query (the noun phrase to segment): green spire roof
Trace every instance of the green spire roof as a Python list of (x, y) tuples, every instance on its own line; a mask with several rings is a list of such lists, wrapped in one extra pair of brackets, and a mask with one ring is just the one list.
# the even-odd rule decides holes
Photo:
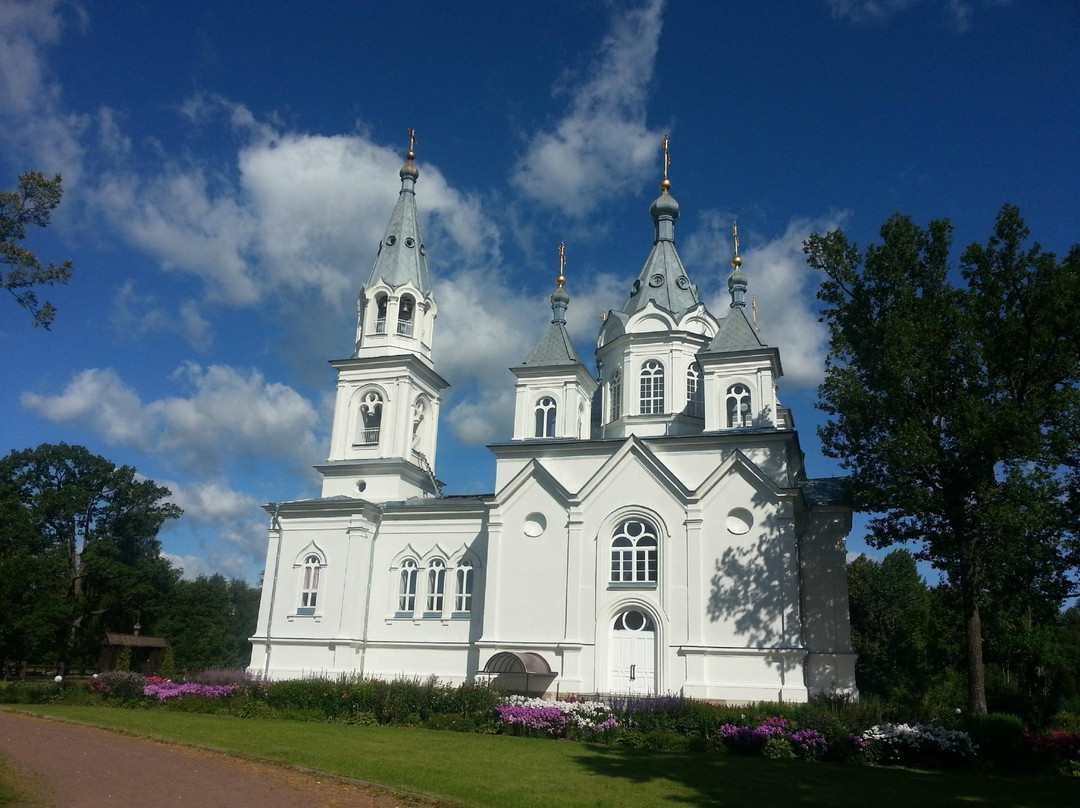
[(402, 186), (399, 197), (386, 230), (377, 256), (369, 276), (368, 285), (373, 285), (381, 279), (392, 287), (397, 287), (411, 282), (425, 295), (432, 294), (432, 286), (426, 258), (426, 248), (422, 237), (418, 212), (416, 207), (414, 187), (419, 173), (414, 163), (415, 153), (410, 149), (406, 162), (400, 172)]
[(709, 345), (702, 353), (718, 353), (758, 349), (767, 346), (760, 339), (756, 330), (747, 318), (744, 307), (732, 307), (728, 315), (720, 322), (720, 329)]
[(679, 205), (662, 182), (662, 194), (651, 204), (650, 213), (654, 221), (654, 246), (633, 286), (629, 297), (622, 310), (629, 315), (641, 310), (652, 300), (658, 306), (678, 316), (697, 305), (699, 301), (696, 288), (690, 281), (676, 250), (674, 240), (674, 224), (679, 215)]

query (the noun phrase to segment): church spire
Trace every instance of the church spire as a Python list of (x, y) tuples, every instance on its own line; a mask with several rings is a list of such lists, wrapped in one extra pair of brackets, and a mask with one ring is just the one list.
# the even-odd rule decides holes
[(747, 287), (747, 280), (741, 269), (743, 260), (739, 253), (740, 245), (736, 220), (732, 227), (734, 246), (734, 256), (731, 261), (733, 270), (728, 279), (728, 286), (731, 297), (731, 308), (744, 308), (746, 303), (745, 298)]
[(559, 248), (560, 268), (557, 280), (557, 287), (551, 298), (553, 314), (552, 324), (565, 326), (566, 322), (565, 316), (570, 297), (564, 287), (566, 282), (565, 271), (566, 260), (565, 255), (565, 242), (561, 242)]
[(424, 295), (431, 295), (432, 287), (415, 199), (415, 185), (420, 174), (415, 164), (415, 148), (416, 144), (415, 127), (408, 130), (410, 143), (405, 162), (399, 172), (401, 183), (399, 198), (385, 232), (368, 280), (369, 287), (381, 280), (394, 289), (409, 282)]
[(660, 141), (663, 152), (663, 178), (660, 183), (661, 195), (650, 205), (650, 214), (654, 223), (654, 246), (631, 290), (630, 296), (623, 309), (624, 313), (631, 314), (644, 308), (650, 300), (660, 307), (678, 316), (698, 304), (697, 290), (690, 282), (675, 247), (674, 226), (680, 214), (679, 203), (670, 195), (671, 181), (668, 175), (671, 159), (668, 134)]

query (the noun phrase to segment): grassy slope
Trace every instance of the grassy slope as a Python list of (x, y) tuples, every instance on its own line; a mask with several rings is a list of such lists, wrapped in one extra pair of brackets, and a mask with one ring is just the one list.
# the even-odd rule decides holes
[(270, 761), (283, 762), (441, 797), (474, 808), (617, 808), (678, 805), (747, 806), (763, 803), (787, 806), (864, 806), (908, 808), (915, 806), (975, 806), (1048, 808), (1080, 805), (1080, 779), (994, 776), (964, 772), (916, 772), (892, 769), (769, 761), (717, 754), (662, 753), (543, 740), (386, 727), (358, 727), (282, 721), (250, 720), (155, 710), (127, 710), (99, 707), (40, 706), (27, 708), (35, 712), (139, 733), (149, 736), (219, 748)]

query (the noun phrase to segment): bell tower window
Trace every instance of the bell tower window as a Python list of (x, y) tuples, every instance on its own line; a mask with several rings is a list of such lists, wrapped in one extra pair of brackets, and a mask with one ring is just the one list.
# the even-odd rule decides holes
[(535, 427), (534, 436), (542, 438), (549, 437), (555, 437), (557, 404), (553, 397), (543, 397), (538, 402), (535, 409)]
[(377, 295), (376, 300), (377, 310), (375, 326), (375, 333), (381, 334), (386, 333), (386, 324), (388, 296), (384, 293)]
[(658, 360), (649, 360), (642, 367), (640, 383), (640, 412), (644, 415), (664, 413), (664, 368)]
[(727, 421), (728, 428), (751, 426), (752, 420), (751, 394), (748, 386), (741, 384), (735, 384), (728, 388), (726, 399)]
[(359, 443), (366, 444), (375, 444), (379, 442), (383, 402), (382, 397), (376, 391), (370, 391), (363, 396), (360, 405)]
[(411, 296), (407, 295), (403, 295), (399, 302), (398, 313), (397, 334), (405, 336), (413, 337), (414, 329), (414, 322), (415, 302)]

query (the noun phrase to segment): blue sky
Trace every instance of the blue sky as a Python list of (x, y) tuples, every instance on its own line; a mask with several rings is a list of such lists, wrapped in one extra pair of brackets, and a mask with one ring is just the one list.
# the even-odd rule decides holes
[[(1002, 203), (1018, 204), (1043, 248), (1062, 253), (1080, 238), (1080, 6), (1064, 0), (1028, 3), (981, 0), (804, 0), (800, 2), (459, 1), (392, 3), (186, 2), (182, 4), (3, 0), (0, 11), (0, 188), (30, 168), (64, 175), (65, 199), (51, 226), (26, 242), (46, 260), (73, 259), (78, 269), (70, 284), (47, 293), (60, 311), (52, 331), (37, 330), (11, 300), (0, 304), (0, 451), (62, 441), (80, 444), (168, 485), (187, 514), (161, 534), (167, 552), (191, 575), (218, 571), (255, 580), (263, 562), (266, 518), (260, 503), (318, 495), (312, 464), (326, 459), (334, 378), (326, 360), (348, 356), (354, 335), (355, 301), (394, 203), (408, 126), (417, 127), (420, 207), (440, 308), (435, 348), (437, 366), (452, 386), (444, 402), (436, 469), (451, 493), (491, 491), (495, 465), (483, 444), (510, 436), (513, 377), (506, 369), (522, 360), (547, 324), (559, 242), (566, 241), (570, 327), (583, 356), (591, 356), (601, 310), (621, 306), (652, 244), (648, 209), (661, 175), (660, 138), (670, 131), (672, 193), (682, 205), (676, 241), (689, 273), (715, 312), (724, 312), (731, 222), (736, 217), (763, 338), (783, 352), (782, 399), (794, 412), (812, 475), (834, 475), (838, 466), (820, 454), (813, 403), (827, 347), (813, 296), (819, 281), (802, 262), (801, 242), (809, 233), (840, 226), (864, 246), (893, 212), (954, 221), (957, 247), (986, 238)], [(849, 549), (864, 550), (857, 530)]]

